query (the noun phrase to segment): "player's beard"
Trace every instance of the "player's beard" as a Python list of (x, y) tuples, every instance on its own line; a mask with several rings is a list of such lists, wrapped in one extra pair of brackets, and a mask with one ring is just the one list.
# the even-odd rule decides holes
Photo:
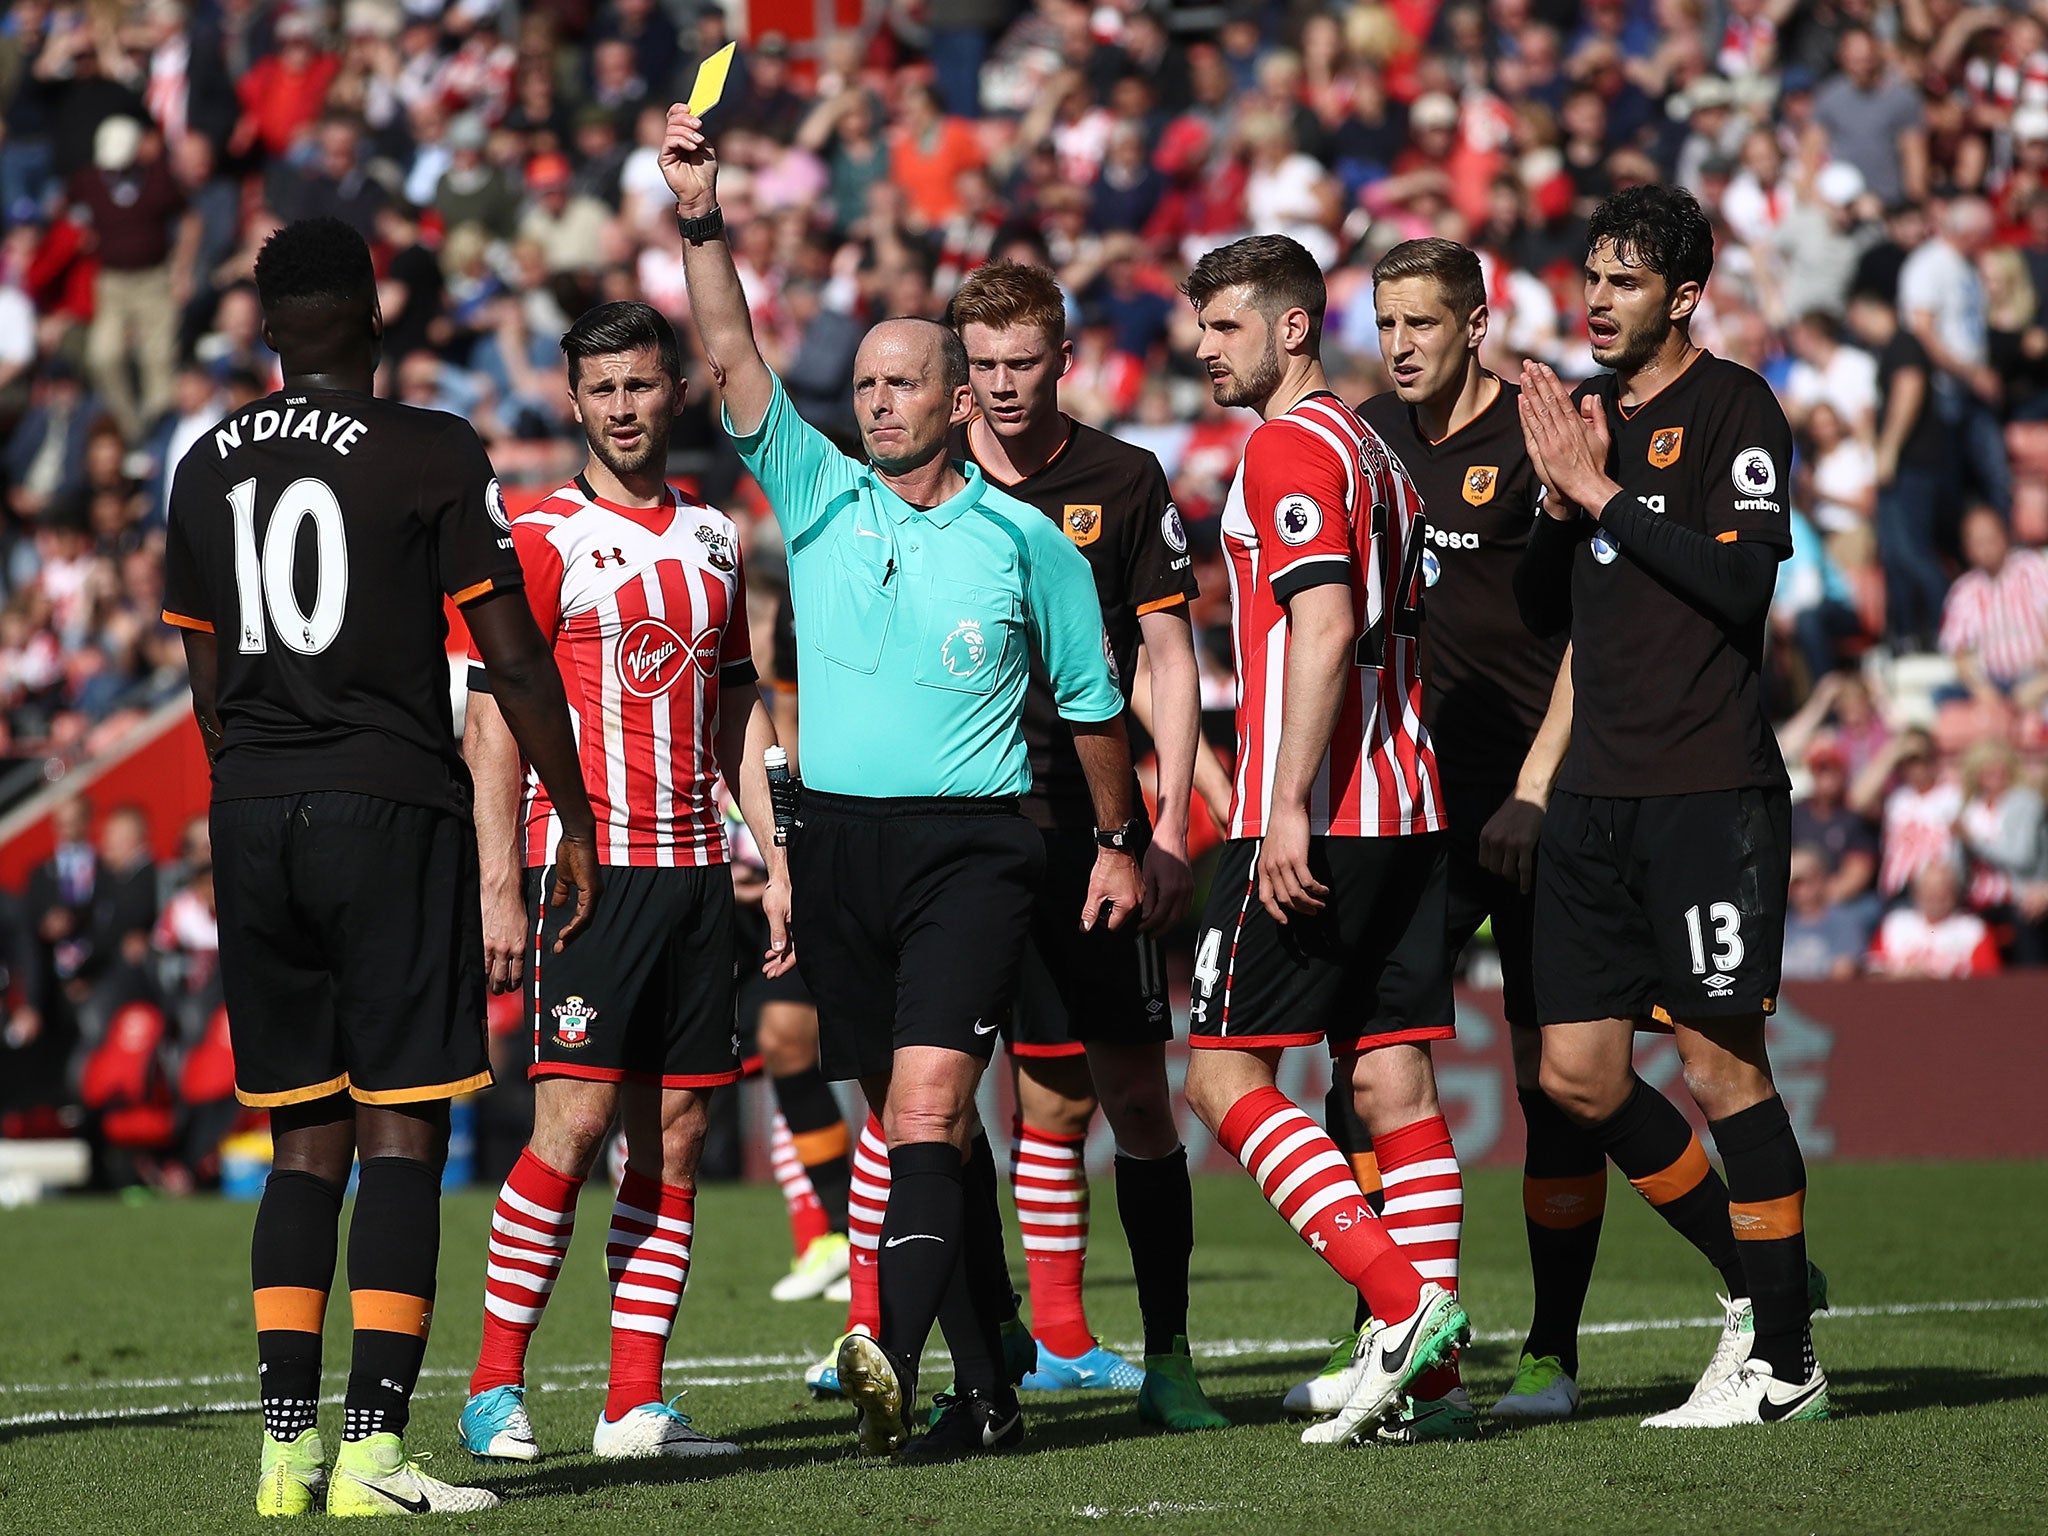
[(1608, 357), (1596, 360), (1624, 377), (1637, 372), (1649, 362), (1662, 347), (1674, 328), (1674, 323), (1667, 312), (1657, 311), (1638, 328), (1622, 331)]
[(1218, 405), (1229, 407), (1255, 407), (1270, 398), (1280, 383), (1281, 372), (1276, 343), (1269, 333), (1268, 347), (1254, 370), (1246, 376), (1235, 372), (1212, 384), (1212, 395)]
[(665, 463), (668, 450), (668, 433), (665, 423), (646, 423), (642, 445), (630, 454), (622, 453), (613, 447), (608, 432), (586, 435), (592, 454), (616, 476), (622, 477), (643, 472), (651, 463)]

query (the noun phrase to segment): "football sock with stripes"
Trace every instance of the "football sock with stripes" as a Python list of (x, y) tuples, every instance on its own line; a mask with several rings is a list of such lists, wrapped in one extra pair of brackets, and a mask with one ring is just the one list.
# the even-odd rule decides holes
[[(1463, 1205), (1462, 1178), (1448, 1126), (1441, 1113), (1374, 1137), (1373, 1144), (1385, 1194), (1380, 1219), (1421, 1277), (1454, 1292), (1457, 1288)], [(1462, 1384), (1458, 1365), (1454, 1357), (1416, 1377), (1409, 1390), (1420, 1401), (1437, 1401)]]
[(264, 1429), (275, 1438), (289, 1441), (316, 1424), (321, 1382), (322, 1329), (338, 1253), (338, 1224), (343, 1188), (306, 1171), (284, 1170), (269, 1174), (255, 1221), (250, 1252)]
[(864, 1326), (870, 1335), (879, 1338), (878, 1253), (890, 1188), (889, 1154), (880, 1120), (871, 1114), (863, 1125), (854, 1154), (848, 1206), (850, 1251), (849, 1287), (850, 1299), (845, 1332)]
[(1027, 1272), (1033, 1336), (1054, 1354), (1068, 1359), (1088, 1353), (1096, 1343), (1085, 1316), (1083, 1278), (1089, 1231), (1089, 1187), (1083, 1159), (1085, 1136), (1061, 1136), (1036, 1129), (1020, 1118), (1014, 1121), (1010, 1173)]
[(878, 1265), (881, 1346), (912, 1379), (902, 1382), (906, 1405), (915, 1401), (915, 1374), (923, 1349), (960, 1265), (963, 1246), (964, 1214), (963, 1164), (959, 1152), (949, 1143), (914, 1143), (890, 1149), (891, 1182)]
[(1781, 1383), (1809, 1380), (1814, 1369), (1803, 1216), (1807, 1179), (1802, 1155), (1782, 1097), (1776, 1095), (1709, 1125), (1727, 1172), (1731, 1222), (1754, 1311), (1755, 1332), (1751, 1356), (1767, 1362)]
[(773, 1079), (774, 1092), (796, 1152), (831, 1231), (846, 1233), (851, 1137), (838, 1100), (822, 1071), (814, 1065), (806, 1071)]
[(1637, 1076), (1627, 1100), (1613, 1116), (1588, 1128), (1605, 1152), (1639, 1192), (1671, 1226), (1696, 1247), (1720, 1273), (1731, 1299), (1747, 1295), (1747, 1283), (1730, 1224), (1727, 1187), (1708, 1161), (1699, 1140), (1676, 1107)]
[(785, 1208), (790, 1227), (792, 1250), (797, 1258), (801, 1259), (812, 1243), (832, 1231), (829, 1219), (799, 1155), (784, 1115), (778, 1112), (771, 1119), (770, 1150), (771, 1168), (785, 1202)]
[(528, 1149), (522, 1152), (502, 1187), (493, 1212), (488, 1243), (482, 1341), (468, 1390), (473, 1395), (498, 1387), (523, 1385), (526, 1354), (571, 1242), (577, 1199), (584, 1180), (549, 1167)]
[[(1384, 1194), (1378, 1160), (1368, 1133), (1356, 1112), (1352, 1090), (1339, 1076), (1325, 1095), (1325, 1124), (1334, 1143), (1346, 1158), (1371, 1210), (1377, 1215), (1383, 1210)], [(1361, 1294), (1356, 1300), (1352, 1328), (1354, 1333), (1365, 1325), (1372, 1314)]]
[(1348, 1163), (1326, 1132), (1275, 1087), (1251, 1091), (1233, 1105), (1217, 1129), (1217, 1140), (1250, 1172), (1270, 1203), (1325, 1262), (1359, 1292), (1374, 1316), (1389, 1322), (1411, 1317), (1419, 1304), (1422, 1279), (1369, 1207)]
[(687, 1282), (694, 1220), (694, 1189), (661, 1183), (627, 1166), (616, 1197), (607, 1244), (607, 1263), (611, 1288), (611, 1352), (605, 1418), (615, 1422), (634, 1407), (662, 1401), (662, 1363)]
[(977, 1133), (961, 1171), (963, 1212), (961, 1256), (937, 1317), (953, 1360), (957, 1388), (993, 1392), (1003, 1385), (1001, 1323), (1008, 1312), (1010, 1292), (1005, 1259), (993, 1152), (985, 1134)]
[(379, 1433), (403, 1434), (431, 1326), (440, 1239), (440, 1170), (417, 1159), (386, 1156), (362, 1160), (348, 1249), (348, 1272), (354, 1328), (351, 1370), (345, 1396), (344, 1439), (353, 1442)]
[(1526, 1128), (1523, 1194), (1535, 1303), (1524, 1352), (1535, 1357), (1556, 1356), (1567, 1375), (1578, 1375), (1578, 1329), (1598, 1249), (1607, 1191), (1606, 1157), (1593, 1133), (1574, 1123), (1540, 1090), (1518, 1090)]
[(1191, 1187), (1186, 1148), (1178, 1147), (1165, 1157), (1145, 1159), (1118, 1152), (1114, 1163), (1118, 1208), (1132, 1260), (1135, 1286), (1143, 1324), (1144, 1353), (1149, 1356), (1171, 1354), (1175, 1338), (1188, 1333), (1189, 1277), (1194, 1234)]

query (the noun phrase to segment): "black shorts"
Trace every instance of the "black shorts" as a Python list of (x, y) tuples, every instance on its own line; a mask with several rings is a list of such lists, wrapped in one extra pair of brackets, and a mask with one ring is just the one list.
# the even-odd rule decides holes
[(1453, 1037), (1454, 1009), (1447, 944), (1447, 836), (1433, 833), (1393, 837), (1313, 837), (1310, 844), (1310, 869), (1328, 889), (1323, 912), (1277, 924), (1258, 900), (1256, 867), (1261, 841), (1239, 838), (1225, 843), (1197, 940), (1189, 1043), (1196, 1048), (1251, 1048), (1308, 1045), (1327, 1039), (1334, 1057), (1389, 1045)]
[(1590, 798), (1562, 791), (1553, 794), (1547, 811), (1536, 881), (1534, 978), (1538, 1021), (1547, 1024), (1618, 1018), (1665, 1023), (1770, 1013), (1779, 990), (1789, 874), (1790, 798), (1786, 791), (1750, 788), (1637, 799)]
[(738, 1081), (741, 1057), (735, 1019), (734, 904), (729, 868), (723, 864), (700, 867), (607, 866), (603, 891), (589, 927), (559, 955), (551, 950), (559, 929), (574, 913), (570, 903), (557, 910), (543, 904), (553, 873), (529, 869), (525, 896), (536, 929), (528, 989), (533, 1028), (531, 1076), (658, 1084), (664, 1088), (703, 1089)]
[(353, 793), (325, 792), (215, 802), (210, 816), (224, 1001), (229, 1015), (238, 1097), (249, 1106), (279, 1107), (346, 1091), (360, 1102), (389, 1105), (444, 1099), (491, 1084), (485, 1029), (486, 998), (476, 845), (470, 820), (442, 810)]
[(1040, 834), (1010, 800), (848, 797), (807, 790), (789, 848), (798, 962), (819, 1009), (821, 1066), (829, 1079), (842, 1080), (887, 1072), (901, 1046), (938, 1046), (988, 1059), (1013, 998), (1045, 854)]
[(768, 943), (768, 924), (758, 904), (735, 903), (735, 919), (738, 1013), (743, 1073), (750, 1078), (761, 1073), (762, 1063), (758, 1042), (758, 1023), (764, 1005), (786, 1003), (815, 1008), (814, 1000), (797, 967), (776, 978), (763, 975), (761, 967)]
[(1098, 850), (1092, 830), (1044, 830), (1045, 874), (1038, 892), (1016, 1001), (1004, 1034), (1012, 1056), (1041, 1058), (1083, 1055), (1088, 1042), (1127, 1044), (1170, 1041), (1175, 1030), (1158, 943), (1131, 923), (1116, 931), (1100, 925), (1085, 933), (1079, 924)]
[(1483, 827), (1513, 793), (1513, 785), (1483, 786), (1445, 784), (1450, 846), (1448, 876), (1448, 958), (1453, 964), (1481, 925), (1491, 918), (1491, 931), (1502, 969), (1503, 1012), (1510, 1026), (1534, 1027), (1536, 1019), (1532, 974), (1533, 892), (1523, 893), (1517, 884), (1500, 879), (1483, 868), (1478, 859), (1479, 839)]

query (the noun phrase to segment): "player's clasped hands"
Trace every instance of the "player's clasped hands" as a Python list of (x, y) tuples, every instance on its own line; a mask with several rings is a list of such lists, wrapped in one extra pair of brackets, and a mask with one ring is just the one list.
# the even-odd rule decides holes
[(1611, 436), (1600, 400), (1592, 395), (1575, 406), (1561, 379), (1546, 364), (1524, 361), (1519, 407), (1526, 445), (1536, 474), (1550, 493), (1545, 509), (1551, 516), (1567, 521), (1578, 507), (1597, 512), (1607, 499), (1601, 493)]

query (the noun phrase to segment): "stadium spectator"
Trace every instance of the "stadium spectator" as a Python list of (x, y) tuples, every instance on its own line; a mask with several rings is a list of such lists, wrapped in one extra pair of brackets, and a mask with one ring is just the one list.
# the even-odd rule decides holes
[(1933, 363), (1932, 396), (1935, 409), (1951, 435), (1960, 459), (1982, 497), (2003, 515), (2010, 515), (2011, 475), (1997, 413), (2004, 399), (2004, 382), (1990, 363), (1987, 300), (1977, 261), (1990, 244), (1995, 232), (1991, 209), (1981, 198), (1962, 196), (1945, 205), (1936, 233), (1908, 257), (1899, 274), (1898, 305), (1902, 324), (1917, 338)]
[(1860, 171), (1869, 190), (1888, 205), (1903, 197), (1922, 198), (1927, 190), (1928, 157), (1921, 96), (1912, 84), (1894, 74), (1877, 36), (1863, 25), (1852, 25), (1841, 32), (1836, 51), (1837, 74), (1814, 93), (1813, 120), (1826, 131), (1837, 154)]
[(1805, 754), (1810, 790), (1792, 808), (1791, 832), (1794, 846), (1808, 850), (1819, 860), (1820, 896), (1828, 906), (1843, 909), (1859, 932), (1857, 948), (1863, 947), (1881, 911), (1874, 887), (1878, 869), (1878, 839), (1869, 821), (1847, 805), (1848, 761), (1840, 746), (1830, 738), (1821, 738)]
[(1935, 864), (1958, 869), (1962, 855), (1956, 828), (1963, 804), (1962, 788), (1953, 778), (1943, 775), (1932, 738), (1923, 729), (1902, 731), (1855, 779), (1848, 800), (1849, 806), (1867, 816), (1874, 805), (1882, 808), (1879, 890), (1888, 900), (1903, 895), (1920, 871)]
[(1943, 495), (1947, 448), (1942, 427), (1932, 404), (1933, 363), (1918, 337), (1898, 324), (1896, 306), (1889, 292), (1859, 290), (1851, 300), (1848, 318), (1851, 332), (1877, 358), (1876, 533), (1886, 587), (1886, 628), (1897, 650), (1928, 649), (1937, 628), (1949, 584), (1935, 545), (1936, 522)]
[(1858, 972), (1869, 932), (1848, 910), (1829, 901), (1823, 857), (1814, 847), (1795, 845), (1790, 857), (1789, 895), (1782, 974), (1789, 981), (1850, 979)]
[(1980, 505), (1965, 516), (1961, 531), (1962, 547), (1970, 568), (1952, 586), (1943, 611), (1940, 647), (1953, 658), (1967, 694), (1995, 711), (2007, 700), (2026, 712), (2035, 709), (2048, 695), (2048, 556), (2036, 550), (2013, 550), (2006, 525), (1996, 512)]
[(1871, 973), (1894, 979), (1953, 979), (1994, 974), (2002, 967), (1990, 928), (1981, 917), (1958, 907), (1960, 880), (1952, 865), (1935, 862), (1924, 867), (1912, 878), (1912, 904), (1896, 908), (1885, 917), (1868, 957)]
[(2019, 781), (2017, 755), (2004, 741), (1985, 741), (1973, 746), (1960, 763), (1960, 775), (1965, 801), (1957, 826), (1969, 866), (1968, 905), (2011, 928), (2010, 957), (2018, 965), (2037, 965), (2048, 961), (2048, 942), (2044, 942), (2043, 919), (2048, 917), (2048, 844), (2044, 844), (2044, 805), (2037, 788)]

